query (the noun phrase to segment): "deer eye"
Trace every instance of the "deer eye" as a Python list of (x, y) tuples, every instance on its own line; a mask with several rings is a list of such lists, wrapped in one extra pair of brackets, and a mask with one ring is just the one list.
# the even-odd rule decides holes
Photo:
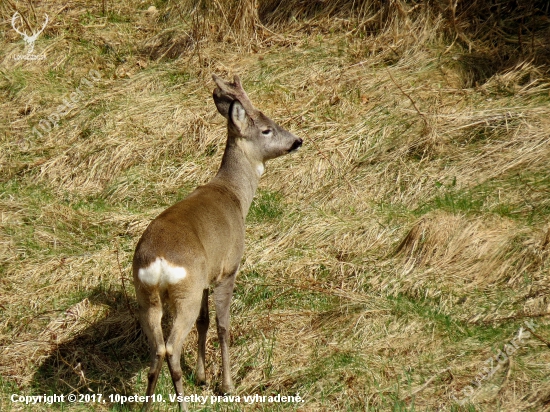
[(272, 133), (272, 130), (270, 129), (266, 129), (262, 131), (262, 134), (266, 136)]

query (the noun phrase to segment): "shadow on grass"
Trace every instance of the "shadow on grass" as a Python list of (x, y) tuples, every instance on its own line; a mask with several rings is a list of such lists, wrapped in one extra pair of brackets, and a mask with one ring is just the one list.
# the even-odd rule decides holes
[[(102, 289), (93, 291), (88, 299), (91, 303), (107, 307), (105, 314), (100, 320), (92, 322), (73, 338), (60, 344), (54, 348), (35, 374), (32, 385), (35, 392), (41, 394), (98, 393), (105, 394), (134, 394), (142, 379), (138, 372), (149, 364), (149, 349), (137, 318), (137, 305), (135, 301), (129, 301), (122, 291), (106, 291)], [(79, 317), (79, 321), (85, 321), (85, 317)], [(145, 372), (142, 380), (147, 381)], [(134, 378), (137, 374), (137, 383)]]
[[(540, 71), (549, 73), (548, 67), (550, 67), (550, 48), (541, 47), (533, 50), (530, 54), (524, 55), (508, 47), (503, 46), (493, 51), (477, 52), (459, 54), (453, 57), (453, 58), (460, 68), (462, 80), (462, 87), (467, 88), (477, 87), (484, 84), (495, 75), (499, 74), (503, 74), (520, 67), (527, 61), (537, 66)], [(525, 86), (534, 80), (528, 70), (524, 70), (523, 77), (519, 80), (519, 84)]]

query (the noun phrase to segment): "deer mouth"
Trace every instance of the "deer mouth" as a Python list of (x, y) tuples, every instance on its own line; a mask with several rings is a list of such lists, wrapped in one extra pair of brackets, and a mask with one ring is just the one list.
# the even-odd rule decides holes
[(302, 146), (303, 141), (300, 137), (300, 139), (294, 141), (291, 147), (288, 151), (288, 153), (291, 153), (297, 150)]

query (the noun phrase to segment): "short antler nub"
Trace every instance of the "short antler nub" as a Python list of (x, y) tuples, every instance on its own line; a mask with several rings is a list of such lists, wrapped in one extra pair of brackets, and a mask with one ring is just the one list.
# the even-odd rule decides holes
[(249, 116), (254, 117), (257, 111), (257, 110), (252, 103), (243, 88), (239, 77), (235, 75), (232, 83), (225, 81), (217, 75), (213, 74), (212, 77), (217, 86), (213, 93), (219, 111), (227, 113), (227, 110), (220, 110), (220, 105), (227, 109), (228, 109), (231, 104), (234, 100), (238, 100), (241, 104)]

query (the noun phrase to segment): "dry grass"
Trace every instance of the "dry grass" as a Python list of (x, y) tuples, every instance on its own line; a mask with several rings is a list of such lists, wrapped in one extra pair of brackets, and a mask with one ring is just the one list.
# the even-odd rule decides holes
[[(0, 71), (0, 265), (0, 410), (25, 409), (9, 400), (9, 394), (76, 393), (143, 393), (148, 359), (147, 346), (136, 321), (134, 292), (128, 277), (134, 245), (152, 217), (212, 177), (221, 159), (225, 135), (224, 122), (212, 105), (210, 74), (240, 73), (253, 102), (306, 141), (302, 151), (269, 163), (249, 218), (246, 247), (232, 309), (232, 359), (238, 394), (301, 394), (307, 401), (299, 406), (281, 404), (277, 410), (423, 410), (548, 411), (550, 353), (548, 347), (550, 216), (549, 144), (550, 82), (545, 61), (549, 48), (538, 40), (548, 34), (548, 9), (513, 10), (498, 26), (481, 1), (468, 9), (461, 3), (454, 11), (442, 3), (427, 9), (421, 2), (393, 1), (381, 9), (375, 1), (316, 2), (316, 9), (298, 1), (156, 2), (157, 12), (148, 12), (149, 2), (106, 2), (107, 14), (102, 16), (102, 2), (34, 2), (35, 9), (55, 16), (37, 42), (35, 52), (47, 51), (44, 63), (14, 61), (24, 48), (19, 36), (10, 29), (11, 2), (1, 4)], [(530, 318), (538, 324), (536, 331), (492, 378), (484, 380), (469, 405), (461, 406), (452, 400), (484, 370), (485, 363), (516, 336), (521, 325)], [(202, 388), (192, 384), (196, 337), (193, 331), (185, 346), (189, 393), (216, 394), (220, 372), (217, 339), (212, 329), (207, 347), (208, 386)], [(103, 77), (84, 90), (84, 97), (49, 134), (33, 135), (32, 128), (57, 110), (65, 95), (74, 92), (92, 68)], [(206, 410), (273, 410), (265, 406), (236, 404)], [(158, 389), (167, 396), (172, 390), (165, 370)], [(34, 21), (26, 1), (12, 3)], [(519, 40), (509, 34), (524, 15)], [(497, 59), (491, 41), (509, 54)], [(109, 403), (97, 406), (98, 410), (119, 409)]]

